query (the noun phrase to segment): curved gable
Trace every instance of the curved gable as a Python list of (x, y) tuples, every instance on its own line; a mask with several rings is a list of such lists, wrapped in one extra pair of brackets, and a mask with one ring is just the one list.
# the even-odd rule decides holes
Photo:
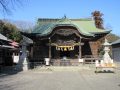
[(32, 33), (35, 33), (39, 35), (40, 36), (44, 36), (48, 35), (52, 32), (54, 28), (62, 26), (71, 26), (77, 28), (77, 30), (78, 30), (80, 34), (87, 36), (94, 36), (97, 32), (97, 34), (102, 33), (107, 33), (109, 32), (101, 29), (96, 28), (93, 20), (89, 19), (88, 20), (80, 19), (81, 20), (73, 19), (63, 18), (61, 19), (57, 19), (57, 20), (53, 22), (51, 21), (52, 22), (48, 21), (50, 22), (45, 21), (44, 24), (39, 25), (34, 29)]

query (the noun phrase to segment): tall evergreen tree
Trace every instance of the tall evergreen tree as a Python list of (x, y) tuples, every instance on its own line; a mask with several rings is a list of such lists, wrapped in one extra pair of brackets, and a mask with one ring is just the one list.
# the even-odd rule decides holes
[(103, 17), (102, 19), (103, 14), (99, 11), (96, 11), (92, 12), (93, 19), (95, 20), (95, 24), (97, 28), (104, 29), (103, 24)]

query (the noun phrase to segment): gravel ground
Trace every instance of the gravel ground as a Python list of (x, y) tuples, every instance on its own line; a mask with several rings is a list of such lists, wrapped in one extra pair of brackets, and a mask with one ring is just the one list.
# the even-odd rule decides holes
[(22, 72), (14, 73), (16, 72), (2, 73), (0, 75), (0, 90), (120, 90), (120, 72), (119, 68), (118, 68), (115, 73), (94, 73), (94, 69), (88, 70), (70, 71), (44, 71), (46, 72), (38, 71), (30, 71)]

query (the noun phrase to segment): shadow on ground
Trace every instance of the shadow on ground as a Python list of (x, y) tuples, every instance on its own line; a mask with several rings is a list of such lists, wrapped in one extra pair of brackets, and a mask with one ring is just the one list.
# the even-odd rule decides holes
[(7, 67), (2, 67), (0, 71), (0, 78), (3, 77), (16, 74), (22, 71), (23, 70), (18, 70), (14, 67), (11, 66)]
[(113, 71), (95, 71), (95, 73), (116, 73)]

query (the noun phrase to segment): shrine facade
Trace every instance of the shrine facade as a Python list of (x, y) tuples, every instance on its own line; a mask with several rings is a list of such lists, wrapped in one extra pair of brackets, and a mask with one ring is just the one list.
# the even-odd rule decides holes
[(39, 18), (38, 20), (36, 28), (30, 33), (21, 33), (24, 35), (27, 37), (28, 37), (33, 40), (33, 43), (28, 46), (29, 55), (28, 55), (30, 63), (31, 62), (44, 62), (45, 57), (46, 58), (48, 58), (52, 61), (53, 61), (65, 58), (73, 60), (76, 59), (80, 58), (80, 59), (85, 57), (86, 56), (98, 57), (99, 53), (98, 51), (101, 45), (100, 40), (105, 37), (109, 32), (110, 34), (110, 30), (101, 29), (96, 27), (95, 22), (94, 20), (90, 18), (80, 19), (69, 19), (66, 17), (65, 17), (61, 19), (57, 19)]

